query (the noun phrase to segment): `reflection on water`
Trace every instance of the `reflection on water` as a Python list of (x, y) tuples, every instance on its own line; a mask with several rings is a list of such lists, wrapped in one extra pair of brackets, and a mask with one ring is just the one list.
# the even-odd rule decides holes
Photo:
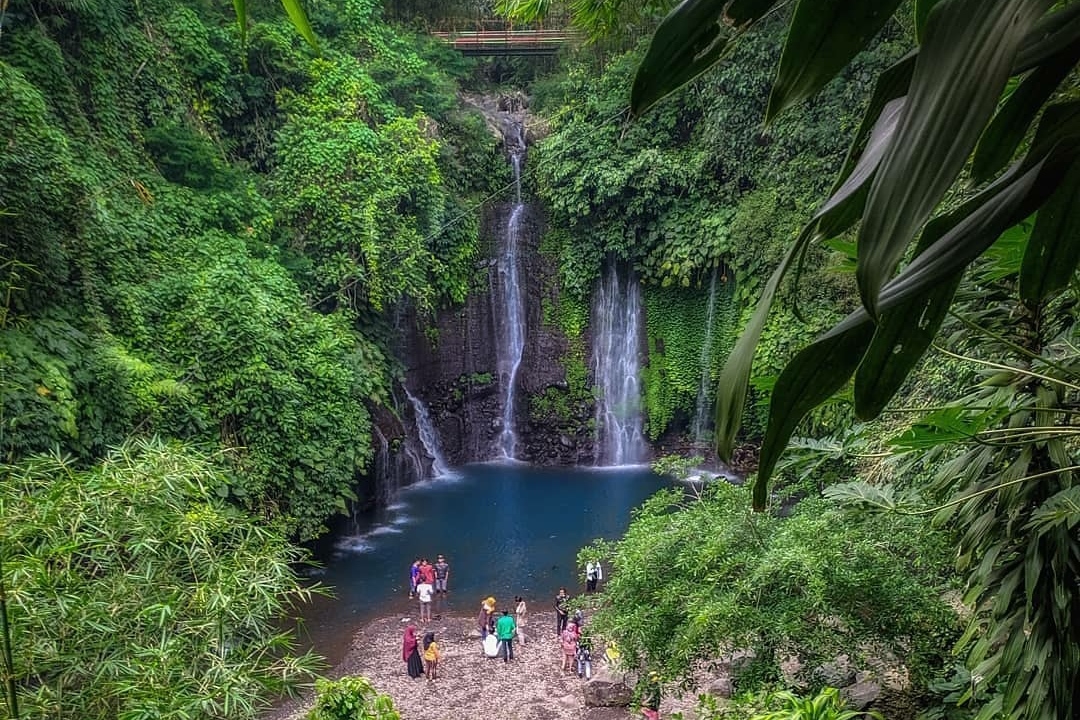
[(623, 534), (629, 522), (630, 510), (667, 483), (644, 467), (596, 469), (544, 469), (515, 464), (499, 465), (487, 464), (464, 467), (455, 475), (404, 489), (395, 503), (360, 520), (350, 536), (339, 539), (318, 580), (334, 588), (336, 597), (304, 608), (307, 635), (313, 646), (335, 664), (342, 658), (354, 630), (373, 617), (386, 614), (416, 615), (416, 609), (408, 597), (409, 566), (415, 557), (426, 557), (433, 562), (442, 553), (450, 564), (450, 594), (435, 607), (436, 612), (472, 612), (483, 596), (494, 594), (506, 607), (515, 594), (546, 609), (560, 585), (576, 593), (581, 585), (574, 559), (581, 546), (598, 537), (613, 539)]

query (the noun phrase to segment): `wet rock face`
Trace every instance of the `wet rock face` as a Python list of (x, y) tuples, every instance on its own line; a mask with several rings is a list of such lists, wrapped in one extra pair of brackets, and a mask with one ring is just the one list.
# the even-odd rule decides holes
[[(411, 321), (406, 352), (410, 388), (427, 404), (448, 462), (455, 465), (498, 458), (504, 397), (498, 373), (497, 323), (499, 314), (495, 255), (512, 207), (511, 203), (492, 204), (485, 215), (480, 246), (488, 248), (488, 258), (477, 264), (475, 290), (462, 307), (441, 311), (426, 330), (419, 321)], [(563, 392), (568, 385), (562, 361), (569, 343), (558, 328), (544, 324), (544, 307), (557, 300), (554, 264), (539, 254), (537, 247), (542, 233), (542, 218), (534, 206), (526, 205), (522, 220), (521, 275), (524, 286), (526, 328), (524, 349), (516, 383), (515, 426), (518, 438), (517, 459), (543, 465), (592, 464), (594, 451), (591, 425), (592, 407), (576, 408), (574, 417), (554, 419), (537, 412), (533, 399), (550, 390)]]

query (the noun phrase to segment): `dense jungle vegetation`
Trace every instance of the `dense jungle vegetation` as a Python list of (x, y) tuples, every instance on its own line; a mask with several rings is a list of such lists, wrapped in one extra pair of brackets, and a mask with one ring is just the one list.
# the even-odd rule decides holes
[[(582, 550), (607, 556), (616, 569), (595, 613), (596, 630), (619, 642), (630, 665), (659, 672), (672, 689), (727, 647), (754, 649), (733, 705), (703, 708), (704, 717), (751, 717), (774, 708), (788, 655), (811, 667), (848, 651), (856, 660), (898, 656), (911, 674), (910, 703), (896, 717), (1063, 719), (1080, 708), (1080, 498), (1076, 484), (1076, 211), (1078, 4), (1045, 0), (899, 0), (856, 13), (857, 2), (687, 1), (665, 19), (675, 2), (498, 2), (499, 9), (523, 22), (558, 12), (592, 39), (544, 75), (525, 62), (496, 61), (487, 73), (422, 34), (448, 20), (492, 11), (492, 3), (323, 0), (279, 7), (185, 0), (31, 0), (0, 4), (0, 290), (0, 519), (0, 717), (244, 718), (318, 673), (317, 657), (296, 653), (276, 622), (311, 594), (295, 578), (301, 549), (368, 487), (373, 411), (386, 406), (401, 371), (391, 318), (404, 308), (426, 315), (464, 301), (480, 258), (477, 206), (507, 184), (509, 170), (482, 116), (461, 104), (459, 89), (488, 89), (492, 75), (527, 90), (549, 134), (530, 151), (528, 184), (547, 214), (542, 252), (557, 263), (559, 304), (544, 316), (569, 336), (566, 395), (590, 397), (583, 355), (590, 292), (607, 261), (632, 265), (645, 291), (649, 361), (643, 372), (648, 435), (657, 441), (685, 434), (697, 398), (708, 290), (719, 287), (709, 373), (719, 387), (715, 445), (727, 455), (737, 440), (762, 445), (762, 467), (750, 489), (719, 485), (694, 498), (661, 493), (639, 510), (624, 540)], [(315, 717), (393, 717), (390, 701), (361, 679), (322, 684)], [(810, 697), (825, 685), (819, 678), (799, 689)]]

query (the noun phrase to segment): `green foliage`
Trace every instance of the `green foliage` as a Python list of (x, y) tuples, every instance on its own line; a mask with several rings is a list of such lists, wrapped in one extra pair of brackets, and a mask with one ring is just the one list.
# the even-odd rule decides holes
[(604, 592), (604, 605), (592, 619), (598, 632), (617, 641), (629, 666), (651, 668), (670, 678), (686, 678), (697, 661), (712, 659), (726, 648), (754, 649), (757, 659), (740, 679), (743, 689), (753, 689), (778, 677), (777, 663), (794, 651), (808, 668), (847, 651), (857, 665), (869, 642), (891, 649), (909, 665), (917, 682), (923, 683), (957, 634), (955, 614), (938, 598), (945, 582), (947, 547), (943, 534), (931, 531), (924, 522), (911, 519), (900, 529), (894, 521), (850, 517), (822, 501), (803, 501), (785, 518), (748, 514), (749, 489), (716, 482), (694, 500), (676, 491), (665, 491), (648, 500), (636, 513), (627, 533), (608, 556), (614, 568)]
[(321, 679), (316, 682), (316, 699), (314, 708), (307, 715), (308, 720), (397, 720), (401, 717), (393, 707), (392, 699), (388, 695), (379, 693), (365, 677), (348, 676), (337, 680), (329, 680)]
[(690, 471), (704, 462), (704, 458), (700, 456), (685, 457), (680, 455), (669, 455), (656, 459), (651, 465), (653, 472), (680, 480), (686, 479), (690, 475)]
[(782, 708), (754, 716), (753, 720), (854, 720), (858, 718), (868, 718), (874, 720), (883, 720), (882, 714), (875, 712), (864, 712), (848, 709), (836, 688), (826, 687), (810, 698), (801, 698), (790, 692), (782, 691), (775, 694), (769, 699), (773, 702), (778, 701), (783, 704)]
[[(646, 330), (649, 342), (648, 364), (642, 371), (648, 436), (654, 440), (667, 431), (678, 410), (683, 408), (684, 418), (693, 415), (704, 371), (710, 388), (714, 374), (732, 346), (739, 314), (732, 299), (732, 284), (717, 270), (716, 287), (711, 330), (708, 314), (710, 279), (706, 278), (699, 288), (652, 288), (645, 295)], [(707, 338), (711, 347), (704, 347)]]
[(0, 539), (19, 700), (26, 715), (65, 718), (255, 718), (268, 697), (288, 691), (312, 675), (317, 658), (291, 654), (289, 637), (276, 624), (293, 603), (309, 598), (311, 591), (301, 588), (291, 567), (305, 558), (281, 532), (223, 502), (228, 480), (213, 456), (193, 447), (170, 446), (156, 441), (120, 447), (95, 467), (83, 471), (61, 457), (40, 457), (16, 466), (4, 466), (0, 487)]

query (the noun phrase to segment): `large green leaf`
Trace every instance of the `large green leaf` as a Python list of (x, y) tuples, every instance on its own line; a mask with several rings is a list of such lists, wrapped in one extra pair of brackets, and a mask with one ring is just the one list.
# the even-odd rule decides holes
[(867, 317), (861, 325), (839, 332), (831, 331), (800, 351), (785, 367), (774, 386), (769, 408), (769, 421), (760, 453), (758, 473), (753, 486), (753, 506), (759, 510), (766, 506), (768, 482), (779, 458), (796, 427), (809, 411), (826, 400), (846, 384), (856, 367), (874, 333), (874, 325)]
[(998, 111), (980, 138), (972, 162), (971, 172), (972, 180), (976, 183), (984, 182), (1002, 169), (1013, 157), (1038, 113), (1060, 84), (1071, 72), (1080, 58), (1080, 41), (1076, 41), (1038, 67), (1025, 79)]
[(1043, 17), (1028, 33), (1017, 56), (1014, 69), (1016, 73), (1026, 72), (1041, 65), (1057, 54), (1063, 51), (1080, 37), (1080, 4), (1073, 2), (1058, 10)]
[(631, 113), (638, 117), (660, 100), (706, 71), (722, 58), (729, 49), (735, 36), (758, 20), (777, 0), (736, 0), (726, 4), (717, 0), (684, 0), (666, 16), (656, 30), (645, 57), (638, 68), (631, 91)]
[(246, 0), (233, 0), (234, 10), (236, 16), (240, 34), (241, 47), (246, 47), (248, 18)]
[(909, 243), (956, 178), (993, 111), (1013, 65), (1018, 46), (1052, 0), (944, 0), (932, 12), (927, 23), (925, 43), (921, 46), (902, 124), (872, 184), (859, 233), (856, 276), (862, 302), (871, 314), (877, 316), (880, 290), (894, 272)]
[(865, 47), (890, 18), (901, 0), (879, 0), (873, 3), (862, 0), (799, 0), (789, 27), (775, 81), (773, 85), (766, 113), (766, 123), (770, 121), (786, 108), (815, 94), (843, 68)]
[(934, 8), (941, 0), (916, 0), (914, 14), (917, 39), (921, 42), (924, 37), (927, 20), (931, 12)]
[[(883, 314), (935, 292), (943, 281), (956, 275), (985, 250), (1003, 231), (1030, 215), (1054, 192), (1080, 153), (1080, 102), (1047, 109), (1029, 155), (955, 212), (959, 221), (915, 258), (909, 266), (881, 290), (880, 305)], [(773, 389), (767, 430), (754, 489), (755, 508), (763, 508), (767, 495), (767, 486), (778, 459), (799, 421), (844, 384), (864, 355), (875, 329), (866, 308), (859, 308), (799, 354), (785, 368)]]
[(295, 28), (308, 43), (312, 47), (317, 51), (319, 50), (319, 45), (317, 37), (311, 27), (306, 14), (299, 0), (282, 0), (282, 3), (291, 21)]
[(873, 127), (868, 133), (862, 155), (844, 182), (822, 206), (804, 229), (765, 287), (754, 313), (732, 351), (729, 355), (718, 382), (715, 435), (719, 457), (730, 460), (741, 419), (755, 350), (769, 313), (779, 284), (795, 259), (815, 236), (818, 223), (836, 225), (842, 224), (839, 218), (856, 218), (865, 196), (861, 190), (875, 170), (897, 125), (903, 105), (902, 98), (886, 104)]
[(1034, 307), (1068, 284), (1073, 277), (1080, 259), (1080, 213), (1076, 212), (1080, 204), (1080, 166), (1074, 164), (1059, 187), (1039, 212), (1022, 261), (1019, 279), (1019, 293), (1022, 300)]

